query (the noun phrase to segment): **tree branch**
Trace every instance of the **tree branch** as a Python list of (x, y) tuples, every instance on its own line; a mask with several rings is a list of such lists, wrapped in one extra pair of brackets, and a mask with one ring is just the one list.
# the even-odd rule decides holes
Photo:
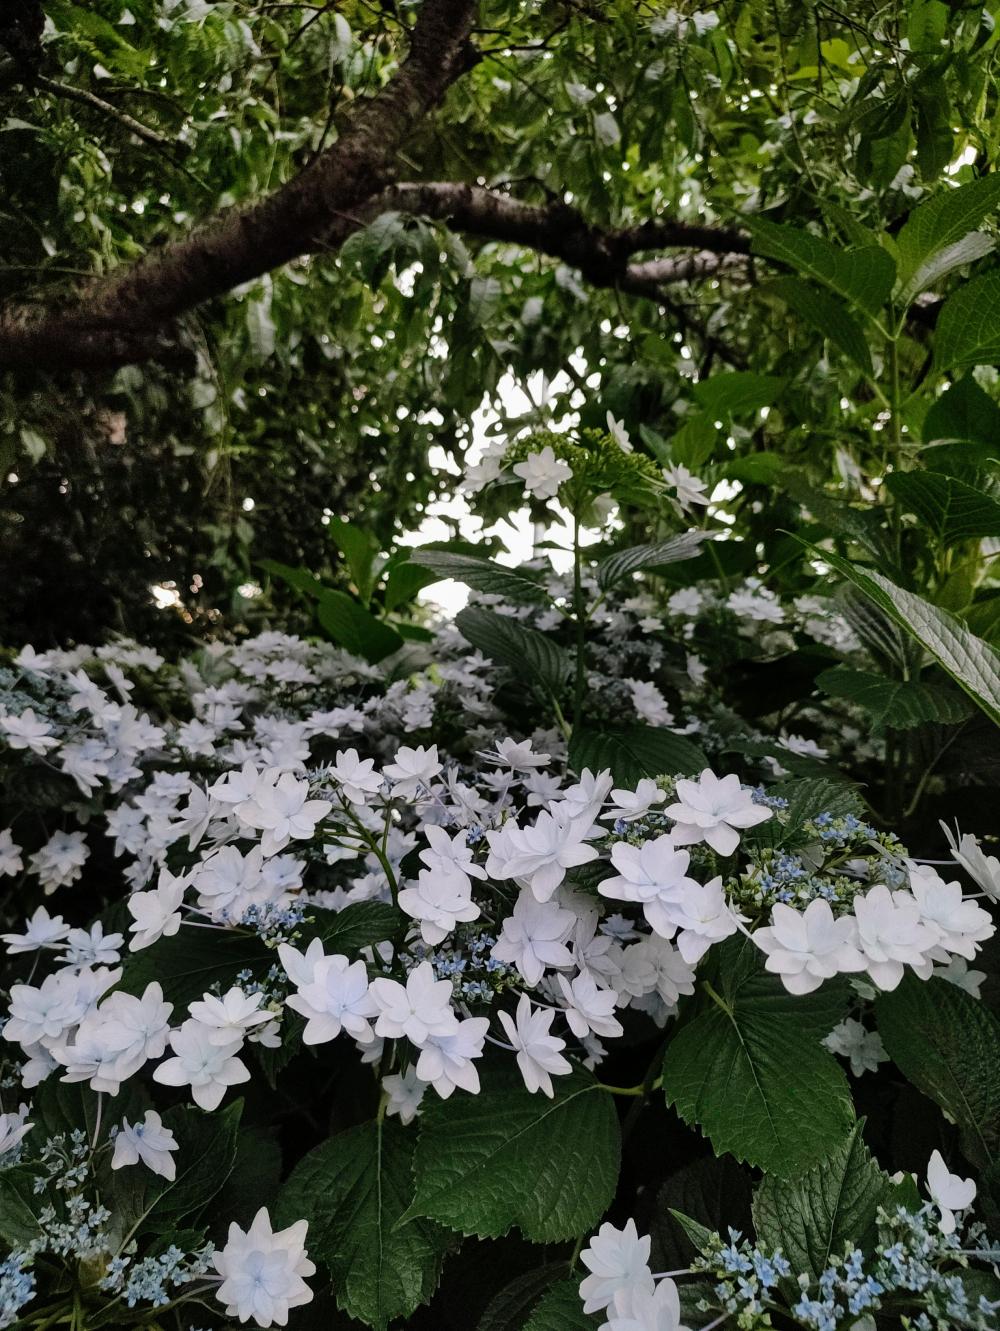
[[(304, 254), (336, 251), (348, 235), (393, 210), (442, 221), (457, 232), (536, 250), (576, 268), (588, 283), (657, 301), (676, 314), (677, 308), (663, 292), (668, 284), (729, 272), (741, 266), (749, 250), (749, 237), (729, 228), (691, 225), (668, 218), (654, 218), (630, 228), (601, 229), (560, 200), (535, 205), (483, 187), (457, 182), (385, 182), (385, 174), (399, 145), (467, 64), (466, 36), (475, 10), (475, 0), (426, 0), (413, 33), (410, 55), (386, 90), (359, 107), (340, 139), (280, 190), (253, 206), (219, 216), (134, 265), (88, 286), (79, 300), (62, 311), (34, 307), (0, 313), (0, 367), (109, 367), (161, 356), (170, 343), (173, 321), (192, 307)], [(636, 253), (663, 248), (695, 249), (692, 255), (634, 260)]]
[(357, 103), (339, 139), (280, 189), (254, 204), (218, 214), (188, 234), (84, 289), (76, 300), (61, 311), (48, 306), (24, 306), (0, 312), (0, 368), (29, 367), (44, 369), (111, 367), (150, 357), (178, 317), (193, 307), (319, 247), (332, 217), (348, 215), (385, 186), (392, 159), (415, 127), (474, 58), (467, 39), (478, 9), (477, 0), (425, 0), (412, 31), (408, 56), (393, 79), (373, 98)]
[(88, 91), (41, 76), (36, 76), (35, 81), (36, 85), (68, 100), (72, 100), (95, 109), (119, 122), (122, 126), (141, 140), (159, 150), (173, 154), (177, 146), (175, 142), (142, 123), (103, 99)]

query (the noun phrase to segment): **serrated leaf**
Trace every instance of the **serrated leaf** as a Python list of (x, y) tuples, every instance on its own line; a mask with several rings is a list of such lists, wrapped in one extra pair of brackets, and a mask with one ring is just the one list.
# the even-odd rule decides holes
[(980, 443), (1000, 454), (1000, 408), (994, 401), (976, 382), (972, 374), (968, 374), (954, 383), (932, 403), (923, 420), (921, 436), (925, 443), (964, 441)]
[(119, 989), (139, 996), (152, 980), (160, 983), (166, 1000), (179, 1010), (218, 985), (229, 988), (240, 970), (248, 970), (260, 979), (274, 961), (274, 953), (256, 936), (234, 932), (210, 931), (182, 927), (175, 936), (161, 938), (149, 947), (126, 957)]
[(1000, 1022), (985, 1005), (964, 991), (940, 978), (922, 981), (908, 974), (894, 991), (880, 995), (875, 1006), (878, 1029), (889, 1055), (909, 1081), (948, 1113), (961, 1129), (963, 1150), (969, 1159), (983, 1169), (1000, 1157)]
[(420, 590), (438, 580), (436, 576), (428, 569), (408, 561), (395, 565), (389, 570), (382, 599), (386, 612), (391, 613), (412, 600)]
[(934, 335), (934, 362), (938, 372), (1000, 361), (1000, 273), (992, 272), (974, 278), (960, 286), (946, 301), (939, 314)]
[(552, 694), (559, 695), (570, 673), (571, 665), (569, 656), (556, 642), (545, 634), (521, 624), (512, 618), (500, 615), (481, 607), (469, 607), (456, 614), (455, 624), (464, 637), (486, 656), (509, 669), (521, 678), (526, 670)]
[(460, 1233), (485, 1237), (503, 1236), (515, 1225), (532, 1242), (547, 1243), (575, 1238), (594, 1227), (613, 1198), (619, 1168), (620, 1134), (612, 1099), (582, 1067), (554, 1080), (554, 1099), (527, 1093), (515, 1069), (484, 1069), (481, 1095), (456, 1095), (445, 1101), (434, 1100), (424, 1109), (413, 1167), (417, 1187), (407, 1218), (429, 1217)]
[(851, 815), (859, 817), (864, 815), (864, 804), (857, 790), (846, 782), (836, 781), (823, 777), (807, 777), (779, 783), (769, 789), (768, 793), (788, 799), (788, 804), (780, 818), (775, 818), (753, 830), (759, 834), (769, 833), (770, 844), (785, 846), (801, 841), (802, 831), (806, 824), (822, 812), (837, 818)]
[(857, 1123), (850, 1136), (817, 1166), (795, 1179), (783, 1180), (771, 1175), (766, 1176), (753, 1199), (753, 1218), (758, 1240), (765, 1248), (780, 1248), (795, 1272), (811, 1272), (817, 1279), (832, 1260), (857, 1247), (866, 1252), (872, 1251), (877, 1237), (876, 1214), (890, 1181), (870, 1155), (862, 1137), (863, 1122)]
[[(907, 303), (949, 270), (937, 270), (942, 255), (970, 242), (970, 234), (979, 235), (974, 230), (1000, 203), (1000, 175), (995, 174), (957, 188), (945, 189), (913, 210), (895, 238), (898, 256), (897, 295), (901, 303)], [(969, 262), (967, 258), (956, 262)]]
[[(141, 994), (150, 981), (160, 982), (165, 999), (180, 1009), (218, 985), (227, 990), (241, 970), (247, 970), (261, 980), (275, 960), (275, 954), (258, 937), (233, 931), (210, 931), (182, 927), (176, 935), (159, 939), (154, 945), (126, 957), (122, 980), (118, 987), (130, 993)], [(395, 934), (404, 917), (385, 902), (354, 902), (335, 912), (316, 907), (300, 928), (304, 937), (321, 936), (327, 952), (353, 953)]]
[(695, 398), (705, 409), (716, 417), (754, 413), (762, 407), (772, 405), (784, 386), (785, 380), (777, 376), (758, 374), (746, 371), (733, 371), (716, 374), (694, 385), (692, 391)]
[(178, 1146), (175, 1156), (176, 1176), (172, 1182), (156, 1175), (151, 1175), (146, 1181), (145, 1207), (150, 1208), (149, 1225), (158, 1230), (176, 1228), (181, 1219), (198, 1215), (223, 1187), (232, 1172), (236, 1157), (243, 1100), (237, 1100), (211, 1113), (186, 1105), (173, 1107), (163, 1114), (164, 1126), (174, 1133)]
[(696, 471), (710, 458), (717, 442), (719, 432), (716, 426), (714, 415), (705, 410), (688, 416), (681, 427), (672, 436), (666, 445), (661, 444), (654, 450), (662, 461), (683, 465)]
[(519, 602), (549, 601), (548, 594), (535, 577), (529, 576), (488, 559), (449, 551), (415, 549), (410, 556), (411, 561), (430, 570), (436, 575), (436, 579), (454, 579), (478, 591), (507, 598)]
[(922, 291), (933, 288), (937, 282), (958, 268), (976, 261), (993, 250), (996, 243), (993, 237), (981, 232), (971, 232), (966, 236), (934, 254), (918, 268), (911, 282), (899, 292), (900, 304), (908, 304)]
[(339, 910), (311, 907), (306, 918), (298, 928), (303, 940), (318, 937), (322, 940), (326, 954), (339, 953), (351, 955), (392, 937), (407, 923), (407, 917), (394, 906), (378, 901), (351, 902)]
[(823, 672), (816, 679), (817, 686), (831, 696), (843, 698), (855, 703), (870, 714), (874, 723), (873, 734), (881, 734), (887, 729), (905, 730), (926, 723), (956, 724), (968, 718), (975, 709), (960, 695), (916, 681), (896, 681), (872, 672), (837, 666)]
[(945, 547), (966, 540), (1000, 536), (1000, 501), (952, 476), (930, 471), (891, 472), (885, 479), (886, 486), (907, 512), (914, 513)]
[(679, 1209), (670, 1208), (670, 1214), (681, 1228), (685, 1235), (698, 1253), (707, 1255), (714, 1247), (715, 1231), (699, 1222)]
[(34, 1184), (39, 1175), (36, 1170), (25, 1164), (16, 1164), (0, 1169), (0, 1240), (7, 1249), (22, 1249), (40, 1236), (41, 1227), (36, 1217), (36, 1207), (46, 1204), (46, 1198), (35, 1193)]
[(871, 314), (878, 312), (888, 298), (895, 276), (895, 264), (888, 252), (879, 245), (842, 249), (810, 232), (774, 223), (762, 218), (748, 217), (744, 219), (753, 236), (753, 248), (756, 253), (786, 263), (803, 276), (810, 277), (828, 287), (857, 307)]
[(848, 580), (911, 634), (938, 663), (986, 713), (996, 724), (1000, 724), (1000, 653), (970, 631), (965, 624), (911, 592), (894, 585), (875, 571), (863, 571), (838, 556), (814, 548), (817, 555)]
[(403, 639), (393, 628), (378, 619), (361, 604), (345, 593), (337, 590), (325, 590), (318, 600), (316, 610), (318, 620), (331, 639), (339, 646), (374, 665), (402, 647)]
[(379, 1331), (398, 1318), (407, 1318), (434, 1293), (449, 1235), (426, 1218), (398, 1224), (412, 1197), (411, 1161), (417, 1135), (385, 1119), (353, 1127), (332, 1137), (304, 1157), (294, 1169), (276, 1201), (277, 1225), (287, 1225), (305, 1217), (309, 1223), (309, 1253), (329, 1269), (338, 1308)]
[(522, 1274), (497, 1293), (486, 1307), (475, 1331), (522, 1331), (526, 1317), (542, 1296), (565, 1271), (563, 1264), (554, 1264)]
[(766, 284), (764, 292), (773, 291), (796, 313), (817, 329), (824, 338), (831, 342), (868, 376), (874, 374), (869, 347), (862, 328), (843, 301), (826, 290), (794, 277), (783, 277)]
[(712, 538), (710, 532), (690, 531), (657, 543), (639, 545), (616, 551), (602, 560), (597, 567), (597, 579), (601, 590), (607, 590), (639, 570), (667, 565), (695, 557), (704, 541)]
[(579, 1291), (580, 1279), (567, 1279), (544, 1295), (524, 1325), (524, 1331), (594, 1331), (598, 1324), (596, 1319), (584, 1313)]
[(883, 516), (871, 508), (859, 508), (835, 498), (813, 487), (798, 474), (792, 473), (784, 479), (784, 485), (789, 494), (827, 528), (838, 535), (861, 545), (881, 567), (890, 567), (894, 555), (886, 535)]
[(914, 673), (919, 669), (922, 657), (921, 648), (907, 632), (852, 584), (844, 583), (837, 589), (835, 599), (850, 627), (873, 656), (882, 657), (904, 674)]
[(657, 1193), (655, 1216), (650, 1226), (652, 1242), (650, 1262), (654, 1269), (676, 1269), (688, 1266), (696, 1250), (684, 1228), (675, 1218), (676, 1211), (712, 1231), (725, 1234), (729, 1225), (743, 1233), (751, 1232), (751, 1189), (747, 1172), (727, 1155), (720, 1158), (704, 1157), (688, 1160), (672, 1173)]
[(765, 973), (761, 953), (746, 939), (717, 950), (715, 977), (721, 987), (715, 997), (702, 990), (694, 1016), (680, 1026), (667, 1045), (662, 1071), (664, 1095), (685, 1122), (700, 1129), (709, 1138), (717, 1154), (728, 1151), (739, 1159), (787, 1179), (813, 1167), (849, 1135), (854, 1119), (850, 1090), (842, 1070), (820, 1041), (840, 1019), (847, 999), (843, 985), (828, 983), (810, 995), (792, 995), (785, 990), (779, 977)]
[(681, 774), (690, 775), (701, 771), (708, 766), (707, 758), (701, 749), (687, 738), (659, 728), (639, 724), (611, 731), (599, 731), (582, 726), (574, 731), (569, 744), (569, 763), (577, 774), (588, 768), (595, 772), (609, 769), (618, 785), (633, 787), (644, 777)]

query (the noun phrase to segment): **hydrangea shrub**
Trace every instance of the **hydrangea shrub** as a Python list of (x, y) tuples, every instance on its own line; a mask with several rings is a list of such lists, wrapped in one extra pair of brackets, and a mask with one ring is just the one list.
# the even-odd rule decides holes
[[(20, 648), (0, 672), (0, 758), (10, 821), (0, 835), (0, 875), (12, 886), (6, 909), (0, 1188), (0, 1326), (426, 1326), (451, 1290), (470, 1288), (467, 1325), (535, 1331), (704, 1331), (713, 1326), (992, 1328), (999, 1310), (996, 1153), (1000, 1148), (1000, 1023), (982, 997), (1000, 869), (972, 833), (942, 834), (933, 864), (875, 818), (852, 774), (884, 741), (833, 688), (797, 724), (768, 730), (727, 703), (723, 676), (737, 639), (763, 657), (786, 650), (784, 635), (809, 634), (844, 670), (865, 668), (865, 648), (832, 600), (786, 602), (755, 575), (731, 587), (661, 579), (715, 543), (696, 475), (656, 469), (612, 418), (605, 434), (535, 436), (492, 448), (465, 481), (486, 512), (527, 493), (565, 513), (572, 569), (507, 568), (465, 549), (414, 551), (414, 578), (458, 576), (474, 590), (455, 622), (413, 635), (358, 604), (335, 620), (354, 650), (270, 632), (172, 664), (128, 641), (52, 653)], [(919, 1162), (889, 1171), (865, 1133), (893, 1095), (897, 1115), (919, 1100), (940, 1108)], [(639, 507), (659, 527), (656, 539), (628, 549), (608, 544), (615, 506)], [(583, 530), (603, 529), (605, 546), (584, 546)]]

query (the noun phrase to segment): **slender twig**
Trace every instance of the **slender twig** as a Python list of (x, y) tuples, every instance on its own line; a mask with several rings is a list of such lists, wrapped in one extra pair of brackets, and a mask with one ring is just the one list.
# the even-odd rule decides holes
[(141, 140), (161, 151), (173, 154), (176, 149), (176, 142), (162, 135), (115, 106), (89, 91), (42, 76), (37, 76), (36, 81), (38, 86), (66, 99), (80, 103), (111, 117)]

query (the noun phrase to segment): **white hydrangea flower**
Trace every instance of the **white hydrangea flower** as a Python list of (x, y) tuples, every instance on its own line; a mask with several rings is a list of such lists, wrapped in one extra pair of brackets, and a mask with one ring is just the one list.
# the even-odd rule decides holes
[(315, 1264), (308, 1259), (305, 1244), (308, 1227), (307, 1221), (301, 1220), (281, 1231), (273, 1232), (267, 1208), (260, 1208), (247, 1232), (235, 1223), (230, 1223), (226, 1245), (212, 1256), (213, 1263), (222, 1280), (216, 1296), (223, 1305), (227, 1316), (238, 1318), (242, 1324), (252, 1319), (261, 1328), (287, 1325), (289, 1310), (312, 1301), (313, 1295), (305, 1279), (315, 1273)]
[(771, 924), (752, 933), (752, 940), (766, 955), (765, 967), (770, 973), (779, 974), (786, 989), (793, 994), (807, 994), (820, 987), (823, 981), (841, 973), (863, 971), (867, 963), (858, 948), (856, 922), (850, 917), (835, 918), (829, 903), (817, 897), (801, 912), (781, 902), (772, 907)]
[(591, 1273), (580, 1283), (580, 1295), (584, 1303), (583, 1311), (587, 1314), (602, 1311), (612, 1305), (619, 1293), (633, 1294), (637, 1291), (652, 1294), (655, 1282), (648, 1266), (652, 1242), (648, 1235), (639, 1237), (634, 1219), (629, 1219), (621, 1230), (610, 1223), (604, 1223), (580, 1254), (580, 1260)]
[(143, 1120), (131, 1124), (124, 1118), (115, 1137), (111, 1169), (116, 1170), (142, 1163), (154, 1173), (172, 1182), (176, 1176), (176, 1163), (171, 1154), (179, 1148), (173, 1132), (163, 1126), (161, 1116), (153, 1110), (147, 1110)]
[(552, 447), (547, 444), (542, 450), (529, 453), (524, 461), (513, 465), (512, 471), (523, 481), (526, 491), (535, 498), (545, 500), (556, 496), (561, 485), (572, 479), (573, 473), (569, 464), (557, 458)]
[(214, 1031), (193, 1019), (188, 1019), (177, 1029), (170, 1033), (169, 1042), (174, 1055), (156, 1067), (153, 1073), (154, 1080), (169, 1086), (190, 1086), (193, 1099), (198, 1106), (207, 1111), (217, 1109), (230, 1086), (249, 1082), (251, 1075), (245, 1064), (236, 1056), (244, 1043), (240, 1037), (221, 1045), (213, 1042)]
[(880, 1063), (887, 1061), (889, 1056), (877, 1031), (868, 1031), (862, 1023), (853, 1018), (847, 1018), (836, 1026), (822, 1042), (832, 1053), (849, 1060), (851, 1072), (857, 1078), (867, 1072), (875, 1071)]
[(950, 1173), (939, 1151), (935, 1149), (930, 1157), (927, 1169), (927, 1190), (932, 1200), (939, 1208), (941, 1215), (939, 1226), (944, 1235), (952, 1234), (956, 1227), (956, 1211), (962, 1212), (972, 1205), (977, 1195), (977, 1186), (974, 1180)]
[(343, 1030), (354, 1039), (368, 1042), (374, 1037), (370, 1020), (381, 1011), (371, 994), (365, 962), (359, 959), (351, 963), (346, 956), (337, 954), (321, 956), (306, 969), (290, 968), (288, 954), (295, 950), (283, 944), (281, 960), (299, 990), (286, 1000), (288, 1006), (308, 1019), (302, 1036), (304, 1044), (313, 1045), (334, 1040)]
[(676, 823), (671, 834), (677, 846), (705, 842), (720, 855), (731, 855), (739, 844), (741, 832), (773, 817), (772, 810), (754, 803), (751, 791), (743, 789), (738, 776), (732, 773), (721, 778), (707, 768), (696, 780), (680, 779), (677, 783), (677, 801), (664, 811)]
[(503, 1011), (499, 1012), (499, 1019), (516, 1053), (516, 1059), (527, 1090), (532, 1093), (540, 1091), (550, 1098), (555, 1095), (550, 1076), (569, 1074), (573, 1067), (560, 1051), (565, 1048), (565, 1041), (550, 1034), (550, 1028), (556, 1013), (550, 1009), (533, 1010), (528, 995), (522, 994), (519, 999), (514, 1017)]

